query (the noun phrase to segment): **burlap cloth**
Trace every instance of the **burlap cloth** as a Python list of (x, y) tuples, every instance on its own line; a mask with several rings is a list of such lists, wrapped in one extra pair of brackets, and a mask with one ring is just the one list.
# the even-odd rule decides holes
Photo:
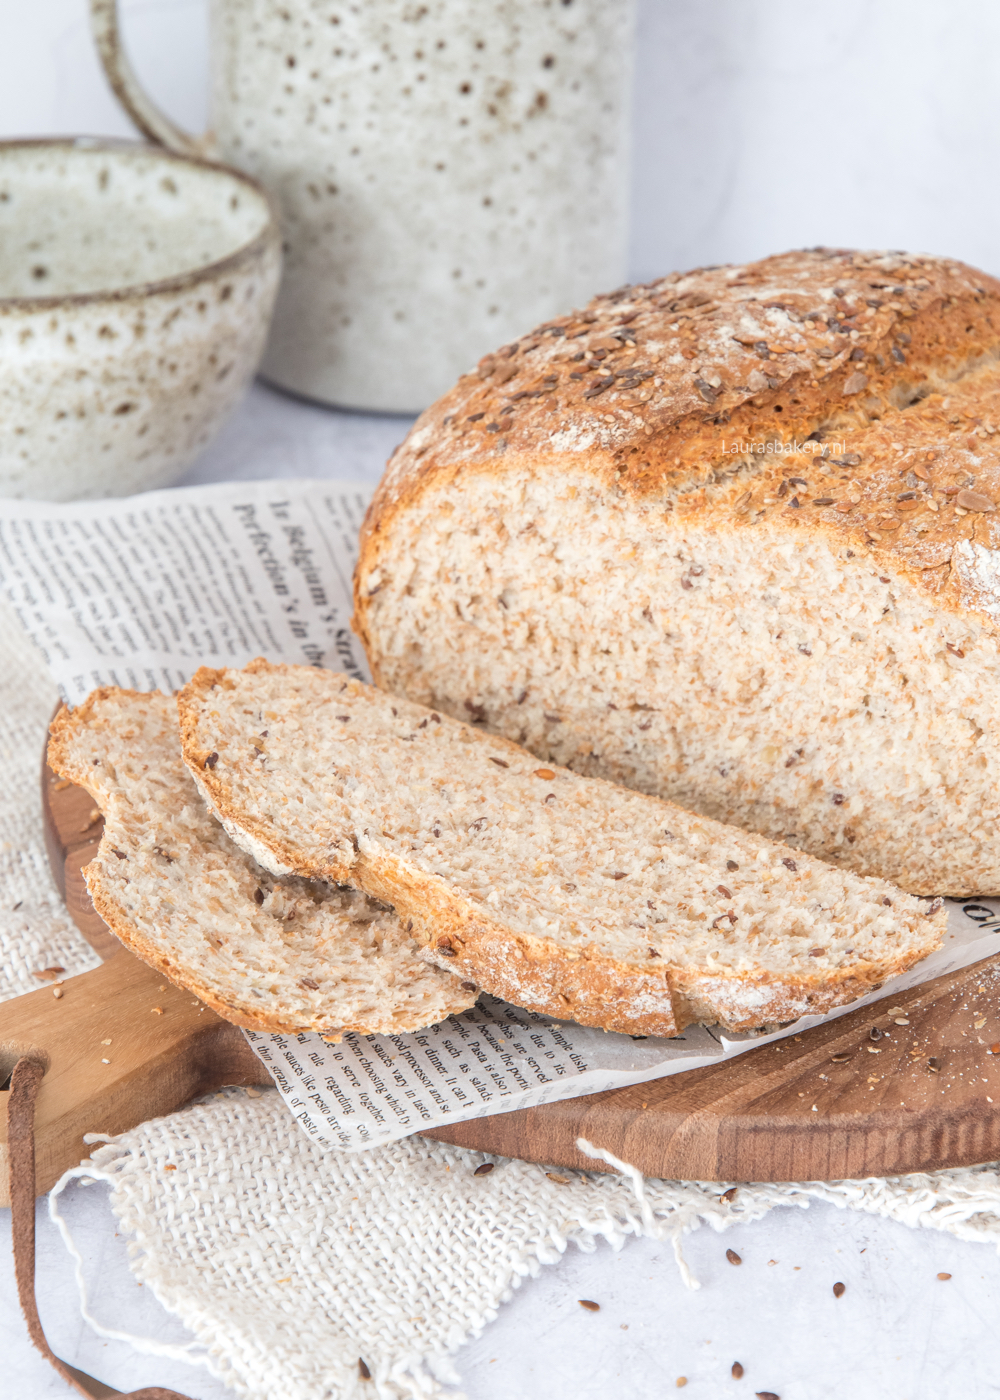
[[(356, 1156), (324, 1151), (305, 1138), (274, 1092), (230, 1090), (108, 1141), (96, 1149), (85, 1176), (108, 1180), (117, 1227), (130, 1237), (131, 1270), (194, 1334), (189, 1348), (151, 1345), (142, 1348), (201, 1362), (239, 1394), (266, 1400), (325, 1400), (378, 1395), (382, 1400), (453, 1395), (450, 1355), (484, 1328), (520, 1281), (557, 1262), (569, 1243), (590, 1251), (602, 1237), (616, 1247), (638, 1234), (672, 1240), (682, 1269), (681, 1237), (702, 1224), (717, 1229), (760, 1218), (776, 1206), (806, 1206), (814, 1199), (1000, 1245), (1000, 1169), (997, 1165), (882, 1180), (742, 1186), (731, 1203), (720, 1200), (720, 1184), (645, 1180), (625, 1167), (619, 1175), (558, 1171), (554, 1182), (540, 1166), (500, 1159), (488, 1175), (473, 1174), (483, 1156), (414, 1137)], [(0, 1000), (40, 986), (32, 971), (59, 964), (72, 976), (98, 962), (65, 913), (47, 870), (39, 807), (39, 757), (56, 692), (41, 660), (0, 601), (0, 740), (6, 780), (0, 792)]]

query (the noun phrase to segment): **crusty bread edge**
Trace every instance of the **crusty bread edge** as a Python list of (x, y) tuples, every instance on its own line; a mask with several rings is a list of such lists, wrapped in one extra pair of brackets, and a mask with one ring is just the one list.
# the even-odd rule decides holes
[[(444, 880), (407, 865), (361, 838), (351, 863), (315, 868), (260, 820), (246, 819), (236, 810), (226, 787), (204, 763), (207, 753), (198, 738), (197, 703), (226, 672), (203, 667), (177, 695), (185, 758), (212, 808), (234, 840), (274, 873), (293, 872), (307, 878), (346, 882), (391, 905), (414, 938), (434, 950), (448, 970), (475, 981), (484, 991), (531, 1011), (625, 1033), (673, 1037), (698, 1019), (736, 1032), (834, 1009), (870, 992), (940, 947), (947, 914), (942, 909), (926, 915), (928, 934), (923, 950), (856, 964), (824, 978), (782, 977), (770, 973), (710, 972), (661, 963), (653, 973), (589, 951), (574, 959), (552, 941), (510, 930)], [(244, 668), (251, 673), (297, 670), (258, 658)]]
[(586, 950), (576, 959), (547, 939), (515, 933), (443, 880), (410, 867), (401, 881), (398, 862), (363, 841), (352, 879), (368, 893), (391, 904), (414, 937), (448, 959), (447, 967), (476, 981), (486, 991), (524, 1009), (624, 1033), (672, 1036), (698, 1020), (736, 1032), (834, 1009), (868, 993), (942, 945), (938, 927), (947, 918), (943, 911), (928, 920), (928, 937), (923, 952), (875, 962), (857, 963), (832, 977), (783, 977), (767, 973), (709, 972), (658, 961), (650, 971)]

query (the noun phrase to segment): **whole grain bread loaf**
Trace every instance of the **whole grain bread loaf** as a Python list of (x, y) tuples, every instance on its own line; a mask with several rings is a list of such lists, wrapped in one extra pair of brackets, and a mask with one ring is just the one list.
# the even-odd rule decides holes
[(88, 789), (106, 819), (99, 852), (83, 873), (96, 910), (126, 947), (238, 1026), (265, 1031), (318, 1031), (337, 1041), (345, 1031), (397, 1033), (424, 1027), (475, 1003), (476, 987), (433, 965), (394, 914), (356, 891), (296, 878), (276, 879), (233, 843), (205, 807), (181, 757), (175, 700), (162, 694), (100, 689), (73, 711), (63, 710), (53, 724), (48, 757), (55, 772)]
[(367, 517), (356, 576), (356, 624), (381, 687), (516, 740), (542, 759), (628, 785), (927, 895), (1000, 892), (1000, 361), (1000, 283), (951, 259), (814, 249), (743, 266), (702, 269), (603, 296), (492, 354), (420, 418), (390, 464)]
[(944, 915), (939, 899), (928, 905), (880, 880), (867, 880), (772, 842), (606, 782), (544, 764), (513, 743), (332, 672), (257, 662), (242, 671), (201, 669), (178, 696), (184, 756), (205, 797), (236, 842), (273, 873), (350, 883), (393, 906), (404, 925), (448, 967), (519, 1006), (618, 1031), (672, 1036), (693, 1020), (745, 1029), (828, 1009), (854, 999), (940, 945)]

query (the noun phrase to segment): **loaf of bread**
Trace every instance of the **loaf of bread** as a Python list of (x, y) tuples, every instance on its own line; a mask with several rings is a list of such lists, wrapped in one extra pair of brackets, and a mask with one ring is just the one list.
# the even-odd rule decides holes
[(75, 711), (62, 711), (53, 724), (48, 756), (53, 769), (89, 791), (106, 819), (98, 855), (83, 872), (96, 910), (127, 948), (238, 1026), (265, 1031), (316, 1030), (337, 1041), (345, 1030), (394, 1033), (422, 1028), (475, 1003), (475, 986), (432, 964), (393, 914), (356, 891), (294, 878), (275, 879), (230, 841), (203, 803), (181, 757), (175, 701), (162, 695), (107, 689), (96, 691)]
[(1000, 892), (1000, 452), (1000, 283), (950, 259), (812, 249), (743, 266), (703, 269), (603, 296), (492, 354), (421, 417), (391, 461), (366, 520), (356, 578), (356, 622), (379, 686), (515, 740), (541, 759), (650, 793), (924, 895)]
[(828, 1009), (852, 1000), (940, 946), (944, 916), (940, 899), (928, 905), (880, 880), (867, 880), (772, 842), (606, 782), (545, 765), (513, 743), (329, 671), (257, 661), (243, 671), (202, 669), (178, 695), (183, 754), (202, 792), (235, 841), (273, 874), (351, 883), (393, 906), (402, 923), (448, 967), (518, 1006), (632, 1034), (674, 1035), (693, 1020), (746, 1029)]

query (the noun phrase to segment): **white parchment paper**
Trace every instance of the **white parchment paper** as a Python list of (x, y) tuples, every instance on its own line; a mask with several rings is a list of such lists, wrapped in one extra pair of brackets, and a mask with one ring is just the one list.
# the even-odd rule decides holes
[[(40, 647), (67, 702), (74, 705), (100, 684), (171, 692), (203, 665), (241, 666), (254, 657), (322, 666), (370, 679), (362, 648), (350, 630), (351, 584), (358, 532), (370, 488), (324, 481), (265, 481), (152, 492), (131, 498), (64, 504), (0, 500), (0, 583), (24, 628)], [(948, 929), (944, 948), (862, 1000), (824, 1016), (810, 1016), (770, 1034), (729, 1035), (699, 1025), (670, 1040), (608, 1033), (528, 1012), (483, 995), (475, 1008), (419, 1032), (397, 1036), (349, 1036), (330, 1046), (318, 1034), (280, 1035), (244, 1032), (305, 1132), (330, 1148), (354, 1151), (441, 1125), (641, 1082), (715, 1063), (763, 1043), (787, 1036), (1000, 952), (1000, 900), (948, 901)]]

